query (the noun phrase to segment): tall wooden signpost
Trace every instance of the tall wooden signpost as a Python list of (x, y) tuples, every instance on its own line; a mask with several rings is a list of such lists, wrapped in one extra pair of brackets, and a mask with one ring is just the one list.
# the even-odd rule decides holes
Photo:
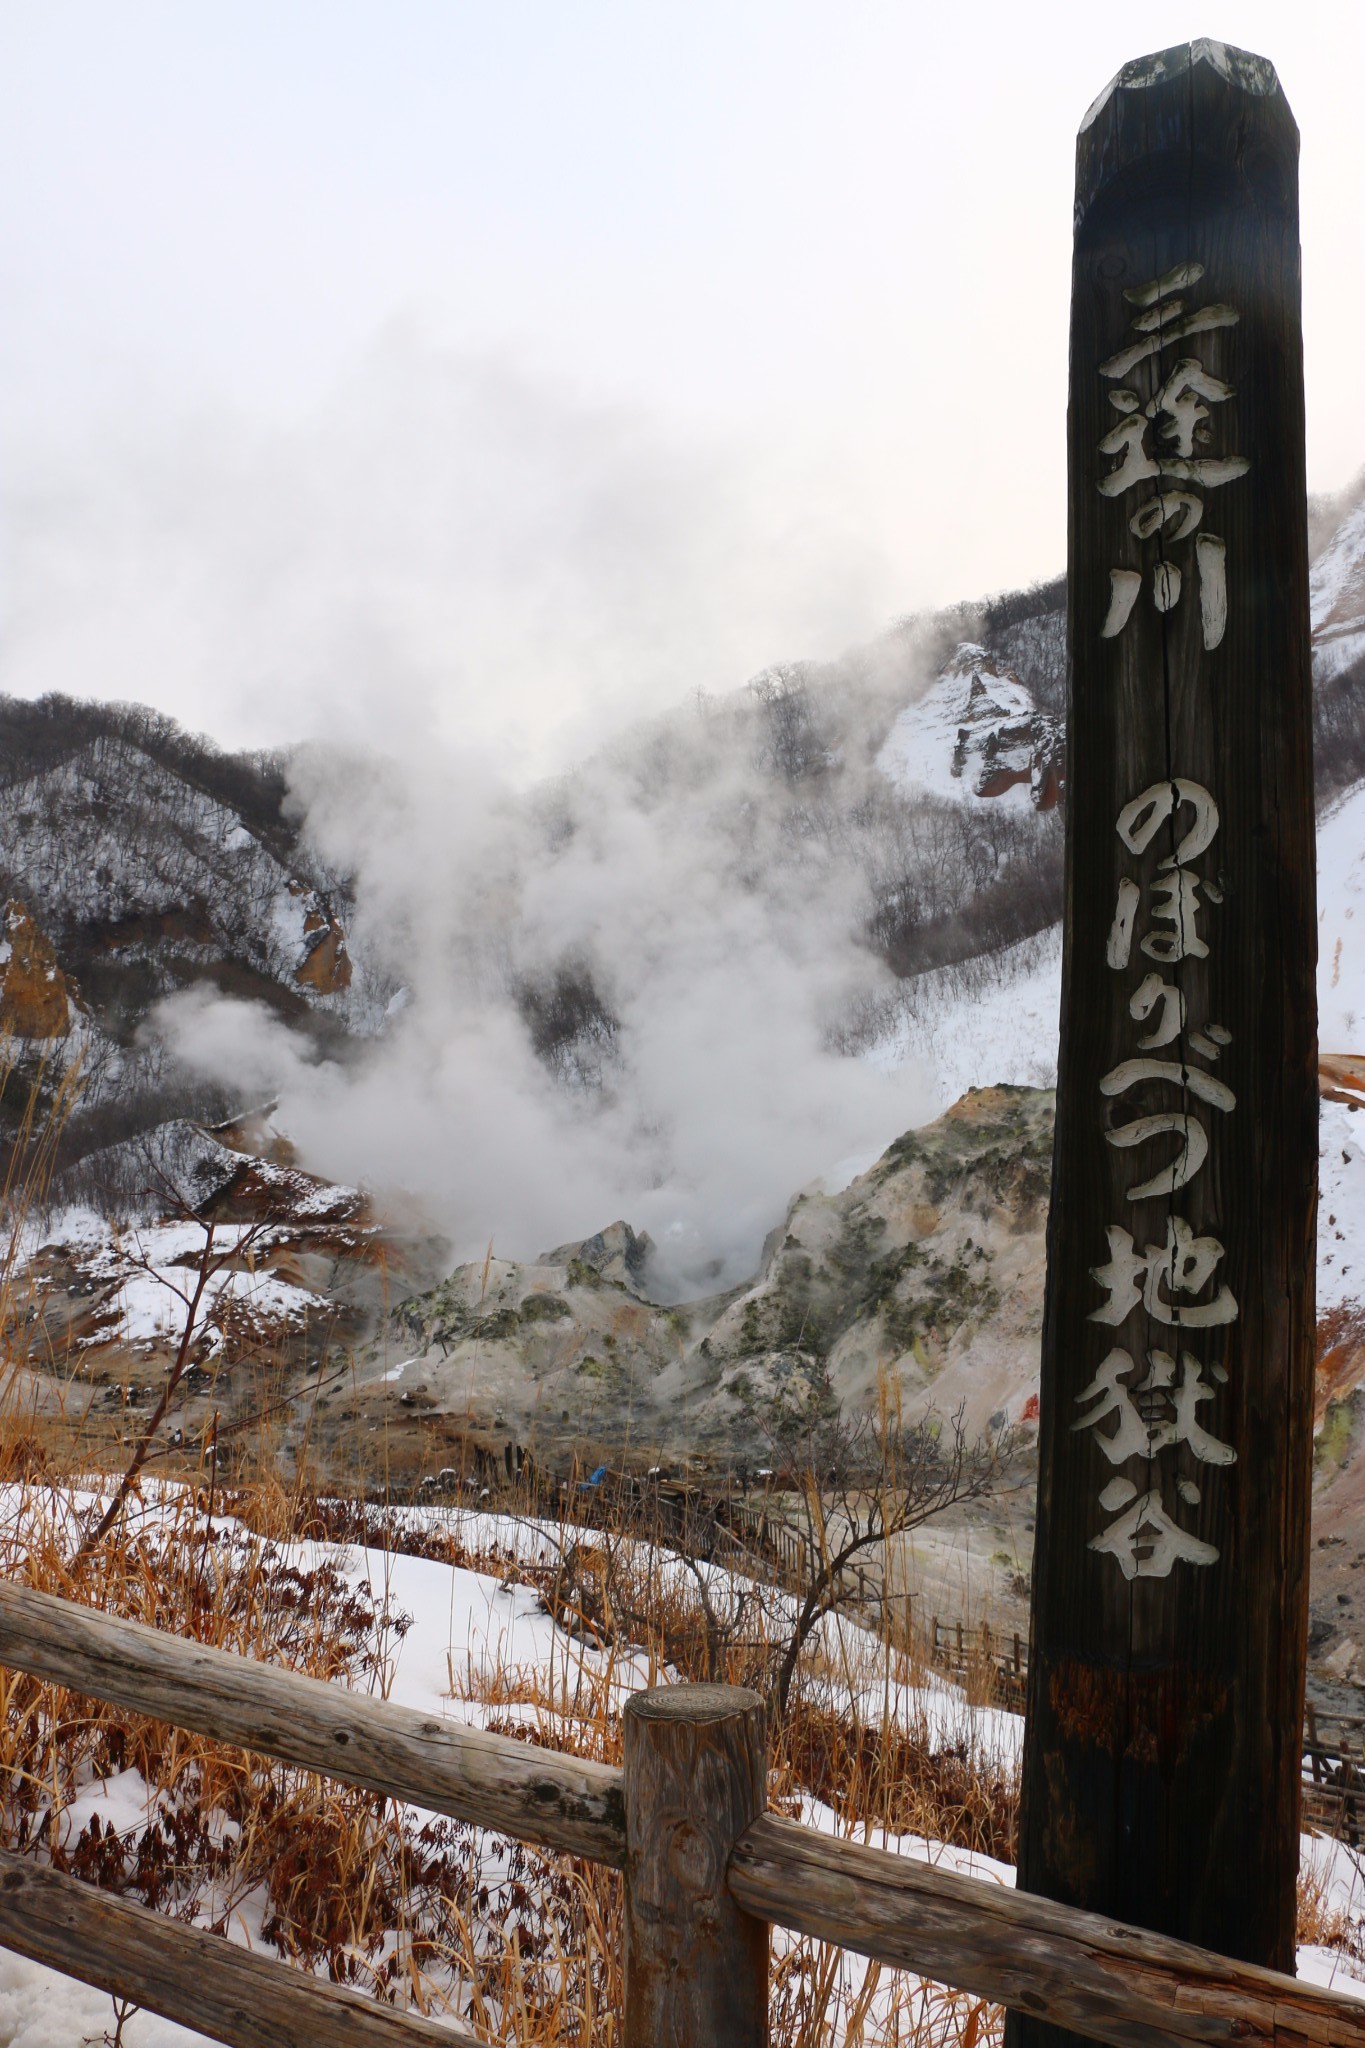
[[(1316, 1150), (1315, 911), (1296, 127), (1271, 64), (1216, 43), (1192, 43), (1128, 65), (1089, 114), (1078, 139), (1069, 404), (1070, 644), (1067, 883), (1061, 1056), (1044, 1336), (1039, 1495), (1019, 1875), (1022, 1887), (1292, 1971), (1311, 1451)], [(1010, 2048), (1072, 2038), (1014, 2013)]]

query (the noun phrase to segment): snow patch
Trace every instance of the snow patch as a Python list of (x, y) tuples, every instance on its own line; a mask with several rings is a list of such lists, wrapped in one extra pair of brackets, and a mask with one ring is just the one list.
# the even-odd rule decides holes
[(892, 1031), (864, 1055), (879, 1070), (891, 1072), (908, 1059), (920, 1061), (931, 1078), (937, 1105), (945, 1109), (972, 1088), (1009, 1084), (1037, 1087), (1055, 1087), (1060, 1017), (1061, 931), (1060, 924), (993, 957), (987, 970), (977, 963), (927, 972), (906, 986), (902, 1015)]
[(1345, 519), (1317, 559), (1310, 572), (1310, 623), (1315, 638), (1349, 615), (1357, 628), (1365, 628), (1365, 496)]
[(876, 758), (876, 766), (899, 790), (959, 802), (993, 802), (1024, 810), (1033, 808), (1033, 775), (1042, 727), (1053, 722), (1038, 712), (1030, 690), (982, 648), (965, 642), (923, 697), (900, 713)]

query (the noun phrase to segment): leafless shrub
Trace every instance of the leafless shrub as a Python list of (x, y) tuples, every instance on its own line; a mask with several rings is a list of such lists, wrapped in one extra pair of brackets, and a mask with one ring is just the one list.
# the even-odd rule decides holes
[(750, 692), (762, 710), (764, 739), (756, 763), (763, 771), (775, 775), (793, 789), (825, 773), (831, 762), (831, 747), (817, 717), (803, 664), (789, 664), (771, 668), (749, 683)]
[(1002, 949), (1053, 925), (1061, 915), (1064, 847), (1059, 813), (1010, 812), (994, 805), (969, 806), (926, 799), (914, 804), (886, 805), (870, 837), (865, 864), (870, 902), (866, 927), (869, 939), (898, 975), (906, 977)]

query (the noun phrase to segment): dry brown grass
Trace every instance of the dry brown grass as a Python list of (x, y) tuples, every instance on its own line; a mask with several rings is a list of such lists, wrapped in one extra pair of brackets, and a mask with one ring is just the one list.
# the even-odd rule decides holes
[[(386, 1802), (10, 1673), (0, 1673), (0, 1837), (88, 1880), (130, 1893), (158, 1910), (226, 1929), (236, 1918), (283, 1956), (426, 2011), (449, 2000), (490, 2043), (572, 2048), (615, 2041), (621, 2002), (621, 1886), (615, 1873), (513, 1843), (494, 1848), (473, 1829), (400, 1811)], [(148, 1482), (148, 1501), (130, 1504), (124, 1525), (75, 1567), (72, 1558), (95, 1509), (76, 1473), (35, 1450), (28, 1417), (0, 1410), (0, 1470), (9, 1475), (0, 1540), (0, 1572), (196, 1640), (324, 1677), (383, 1688), (402, 1627), (325, 1560), (305, 1567), (285, 1546), (299, 1535), (334, 1535), (349, 1520), (371, 1538), (370, 1518), (268, 1477), (232, 1491)], [(996, 2022), (977, 2002), (926, 1988), (822, 1945), (779, 1938), (775, 1944), (773, 2041), (782, 2048), (843, 2038), (863, 2044), (977, 2042)], [(451, 1693), (477, 1703), (485, 1726), (580, 1754), (618, 1761), (625, 1641), (616, 1647), (580, 1614), (571, 1617), (578, 1644), (551, 1673), (472, 1665), (451, 1671)], [(790, 1805), (799, 1789), (836, 1791), (848, 1822), (907, 1818), (866, 1738), (839, 1740), (830, 1718), (810, 1708), (775, 1755), (774, 1799)], [(568, 1584), (601, 1586), (606, 1575), (575, 1553), (578, 1532), (560, 1531), (553, 1563), (521, 1567), (433, 1530), (428, 1543), (453, 1562), (522, 1577), (562, 1610)], [(95, 1780), (132, 1769), (148, 1786), (150, 1818), (120, 1835), (96, 1815), (73, 1828), (68, 1815)], [(704, 1617), (689, 1613), (691, 1579), (656, 1575), (659, 1638), (709, 1651)], [(861, 1808), (860, 1790), (877, 1786), (880, 1809)], [(959, 1790), (952, 1831), (967, 1837)], [(933, 1829), (927, 1790), (915, 1817)], [(846, 1786), (832, 1784), (841, 1757), (850, 1763)]]
[[(620, 1878), (603, 1868), (502, 1841), (0, 1669), (0, 1840), (168, 1913), (227, 1929), (235, 1924), (297, 1963), (423, 2011), (451, 2006), (498, 2048), (615, 2048), (622, 2002)], [(566, 1653), (550, 1671), (451, 1660), (450, 1690), (494, 1730), (589, 1757), (618, 1762), (625, 1672), (769, 1685), (790, 1618), (775, 1590), (710, 1572), (620, 1529), (548, 1531), (543, 1560), (518, 1562), (510, 1546), (471, 1548), (460, 1531), (318, 1492), (304, 1456), (293, 1479), (282, 1479), (273, 1409), (207, 1466), (140, 1482), (119, 1525), (81, 1557), (80, 1546), (121, 1472), (118, 1434), (96, 1430), (80, 1383), (42, 1383), (13, 1360), (0, 1366), (0, 1573), (177, 1634), (317, 1676), (385, 1691), (404, 1626), (324, 1556), (299, 1562), (299, 1539), (405, 1549), (532, 1586), (560, 1626)], [(974, 1732), (947, 1738), (895, 1693), (925, 1676), (914, 1641), (837, 1632), (811, 1641), (773, 1746), (772, 1803), (793, 1812), (808, 1797), (823, 1801), (851, 1833), (885, 1827), (1011, 1859), (1017, 1797), (1012, 1777)], [(773, 2047), (982, 2048), (1000, 2036), (1000, 2011), (822, 1944), (774, 1936)], [(121, 1834), (96, 1814), (74, 1826), (70, 1815), (97, 1781), (131, 1769), (145, 1782), (148, 1812)], [(1356, 1934), (1309, 1873), (1300, 1893), (1300, 1938), (1349, 1946)], [(0, 1328), (13, 1327), (13, 1252), (0, 1266)], [(879, 1693), (898, 1710), (867, 1711)]]
[(1332, 1884), (1330, 1868), (1325, 1858), (1317, 1857), (1302, 1861), (1297, 1887), (1296, 1941), (1300, 1944), (1336, 1949), (1348, 1960), (1358, 1965), (1365, 1960), (1365, 1941), (1362, 1937), (1360, 1909), (1365, 1903), (1365, 1879), (1355, 1886), (1352, 1895), (1358, 1909), (1354, 1917)]

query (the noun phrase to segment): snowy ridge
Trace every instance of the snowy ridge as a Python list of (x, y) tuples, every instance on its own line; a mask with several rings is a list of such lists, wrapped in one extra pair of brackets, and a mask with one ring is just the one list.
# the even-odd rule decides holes
[(985, 962), (938, 970), (919, 977), (905, 989), (899, 1021), (865, 1056), (885, 1072), (911, 1059), (929, 1070), (936, 1102), (947, 1109), (970, 1089), (1007, 1084), (1049, 1089), (1056, 1084), (1060, 1006), (1061, 928), (1059, 924)]
[(1361, 497), (1316, 561), (1310, 574), (1310, 615), (1314, 649), (1314, 672), (1320, 682), (1339, 675), (1365, 653), (1365, 496)]
[(0, 873), (53, 937), (84, 927), (107, 935), (106, 944), (122, 959), (157, 966), (169, 932), (177, 956), (212, 965), (233, 956), (355, 1028), (378, 1028), (383, 1001), (338, 941), (345, 968), (329, 977), (303, 972), (315, 947), (336, 925), (324, 877), (317, 884), (291, 873), (233, 811), (124, 740), (103, 734), (55, 766), (5, 789), (0, 805)]
[(901, 791), (966, 802), (1001, 802), (1016, 808), (1049, 808), (1057, 799), (1056, 781), (1048, 776), (1061, 747), (1060, 719), (1038, 710), (1031, 692), (1014, 673), (975, 643), (962, 643), (924, 696), (901, 712), (876, 758), (877, 769)]

